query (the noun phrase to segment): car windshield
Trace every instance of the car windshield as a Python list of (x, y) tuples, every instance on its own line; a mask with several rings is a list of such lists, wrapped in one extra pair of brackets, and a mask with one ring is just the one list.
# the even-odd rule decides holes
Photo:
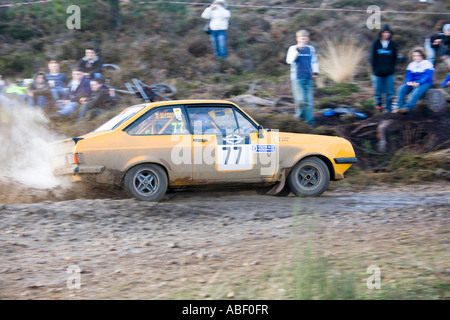
[(95, 132), (104, 131), (108, 131), (112, 130), (116, 128), (124, 122), (142, 110), (145, 106), (146, 105), (138, 105), (140, 106), (136, 106), (130, 107), (124, 110), (116, 116), (95, 130), (93, 131)]

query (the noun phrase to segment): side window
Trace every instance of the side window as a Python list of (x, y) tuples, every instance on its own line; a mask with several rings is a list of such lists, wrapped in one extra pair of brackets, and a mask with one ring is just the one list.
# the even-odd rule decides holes
[(186, 126), (186, 122), (180, 106), (172, 106), (170, 107), (159, 108), (137, 120), (127, 131), (128, 134), (133, 135), (157, 135), (190, 134)]
[(238, 128), (234, 115), (234, 113), (231, 107), (189, 107), (187, 108), (191, 124), (194, 134), (212, 134), (231, 133), (236, 132)]
[(247, 119), (237, 110), (235, 110), (235, 112), (239, 127), (239, 132), (237, 133), (257, 133), (258, 131), (252, 123)]

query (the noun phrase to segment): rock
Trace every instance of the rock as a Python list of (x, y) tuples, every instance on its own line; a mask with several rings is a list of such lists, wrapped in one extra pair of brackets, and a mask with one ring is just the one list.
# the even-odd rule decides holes
[(201, 259), (199, 260), (204, 260), (206, 257), (206, 255), (202, 253), (198, 253), (197, 255), (196, 253), (196, 258)]
[(443, 177), (447, 174), (447, 171), (441, 168), (438, 168), (435, 172), (435, 176), (438, 180), (439, 179)]
[(227, 298), (231, 298), (230, 299), (235, 297), (235, 293), (232, 291), (230, 292), (228, 292), (227, 297)]
[(175, 242), (170, 242), (166, 245), (170, 248), (178, 248), (179, 247), (177, 243)]
[(425, 99), (428, 103), (429, 108), (434, 112), (441, 112), (445, 111), (446, 103), (446, 93), (444, 89), (430, 89), (426, 91)]
[(239, 105), (240, 105), (247, 108), (270, 107), (275, 107), (276, 103), (273, 101), (266, 99), (260, 98), (256, 96), (252, 95), (240, 95), (238, 96), (237, 96), (232, 99), (231, 100)]

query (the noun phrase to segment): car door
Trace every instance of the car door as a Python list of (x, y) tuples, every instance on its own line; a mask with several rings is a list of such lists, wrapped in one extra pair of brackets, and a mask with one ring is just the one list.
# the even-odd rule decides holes
[(191, 157), (192, 139), (183, 109), (185, 107), (178, 105), (173, 105), (154, 108), (142, 116), (124, 130), (128, 134), (127, 143), (128, 155), (133, 163), (154, 162), (162, 165), (168, 170), (169, 185), (182, 185), (189, 184), (192, 180), (192, 162)]
[(258, 161), (258, 156), (255, 147), (260, 144), (260, 138), (258, 138), (258, 130), (255, 124), (244, 118), (243, 114), (237, 112), (232, 105), (188, 105), (186, 108), (193, 136), (193, 180), (197, 182), (230, 182), (234, 181), (239, 182), (258, 182), (263, 181), (265, 175), (261, 173), (262, 163)]

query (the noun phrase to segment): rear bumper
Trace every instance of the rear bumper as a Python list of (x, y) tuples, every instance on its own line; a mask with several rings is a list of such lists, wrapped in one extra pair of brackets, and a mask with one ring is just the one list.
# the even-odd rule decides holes
[(103, 172), (105, 168), (104, 166), (87, 166), (73, 165), (75, 166), (68, 167), (64, 167), (55, 169), (53, 173), (57, 176), (63, 175), (67, 175), (88, 174), (99, 174)]

